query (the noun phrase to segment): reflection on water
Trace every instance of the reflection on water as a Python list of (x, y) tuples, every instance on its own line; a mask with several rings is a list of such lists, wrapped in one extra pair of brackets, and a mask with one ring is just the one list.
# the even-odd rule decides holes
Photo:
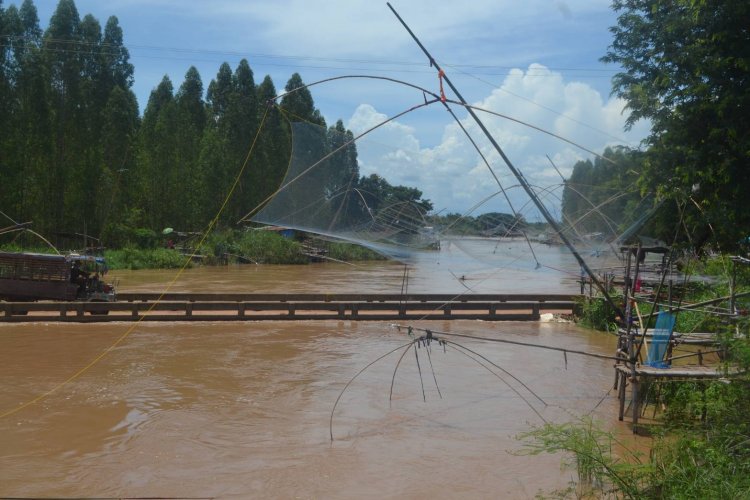
[[(400, 351), (373, 365), (355, 380), (342, 397), (333, 417), (334, 443), (329, 439), (329, 421), (332, 405), (348, 381), (368, 363), (409, 340), (405, 333), (379, 322), (310, 322), (138, 324), (132, 334), (90, 370), (42, 401), (0, 421), (0, 496), (137, 496), (350, 498), (355, 497), (532, 498), (538, 490), (565, 486), (572, 473), (561, 472), (559, 456), (524, 457), (509, 453), (520, 446), (515, 435), (542, 421), (510, 386), (514, 387), (548, 421), (563, 422), (594, 408), (611, 387), (613, 379), (611, 362), (568, 355), (567, 366), (561, 353), (469, 340), (461, 342), (514, 374), (546, 402), (546, 407), (503, 373), (504, 382), (455, 349), (425, 351), (407, 352), (394, 375)], [(6, 411), (53, 388), (114, 343), (131, 325), (0, 324), (0, 411)], [(255, 266), (189, 270), (177, 284), (176, 290), (217, 291), (319, 292), (348, 291), (399, 292), (404, 268), (397, 264), (377, 263), (356, 267), (328, 264), (312, 266)], [(416, 325), (441, 331), (469, 333), (610, 353), (615, 339), (567, 324), (539, 323), (435, 322)], [(431, 270), (452, 261), (440, 253), (441, 262), (410, 270), (410, 291), (461, 291), (461, 284), (439, 275), (430, 287)], [(174, 273), (141, 271), (118, 274), (126, 290), (158, 290)], [(552, 272), (541, 284), (532, 273), (521, 280), (507, 271), (501, 285), (564, 291), (568, 285)], [(599, 406), (596, 414), (611, 421), (616, 412), (613, 395)], [(389, 402), (390, 382), (394, 379), (393, 400)]]

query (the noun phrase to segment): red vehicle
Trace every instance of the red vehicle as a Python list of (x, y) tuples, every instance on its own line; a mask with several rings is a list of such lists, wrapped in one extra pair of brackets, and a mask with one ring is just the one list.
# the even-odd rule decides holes
[(117, 300), (114, 285), (101, 281), (107, 270), (103, 257), (72, 254), (68, 255), (53, 255), (17, 252), (0, 252), (0, 300), (13, 301), (57, 300), (66, 301), (74, 300), (108, 302)]

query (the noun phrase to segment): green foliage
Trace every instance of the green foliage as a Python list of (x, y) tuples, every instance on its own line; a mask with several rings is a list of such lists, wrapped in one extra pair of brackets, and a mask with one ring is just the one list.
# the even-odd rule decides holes
[(247, 232), (240, 237), (236, 243), (236, 248), (240, 255), (245, 256), (258, 263), (277, 264), (301, 264), (308, 263), (309, 259), (301, 253), (301, 246), (298, 242), (282, 236), (273, 232), (260, 230)]
[[(658, 498), (747, 498), (750, 492), (750, 439), (745, 426), (734, 422), (700, 432), (683, 430), (656, 436), (647, 461), (639, 454), (631, 451), (616, 440), (613, 434), (602, 430), (587, 417), (577, 422), (562, 424), (549, 424), (520, 435), (525, 444), (522, 454), (532, 454), (565, 452), (569, 457), (564, 464), (577, 470), (578, 480), (570, 492), (562, 492), (564, 496), (607, 498)], [(734, 408), (732, 402), (724, 401)]]
[(547, 425), (522, 435), (526, 445), (525, 452), (530, 454), (566, 452), (571, 459), (566, 463), (578, 470), (579, 482), (562, 495), (626, 498), (750, 498), (750, 418), (750, 332), (750, 318), (744, 317), (724, 327), (720, 336), (725, 356), (726, 378), (721, 380), (691, 381), (664, 381), (657, 391), (664, 410), (661, 415), (664, 426), (656, 428), (652, 449), (646, 460), (617, 443), (612, 434), (601, 430), (588, 419), (562, 425)]
[[(257, 87), (248, 60), (241, 60), (234, 70), (226, 63), (221, 64), (215, 79), (208, 84), (205, 101), (203, 80), (195, 67), (190, 67), (177, 87), (165, 76), (152, 91), (141, 121), (132, 88), (134, 71), (119, 22), (113, 15), (104, 26), (93, 15), (80, 16), (73, 0), (60, 0), (46, 30), (41, 29), (33, 1), (25, 0), (19, 9), (14, 5), (0, 9), (0, 198), (3, 211), (18, 220), (34, 220), (34, 230), (46, 235), (58, 233), (85, 233), (102, 239), (107, 246), (149, 248), (160, 244), (155, 233), (168, 226), (184, 232), (202, 231), (223, 207), (220, 224), (230, 226), (264, 203), (277, 190), (290, 164), (291, 132), (287, 119), (309, 121), (319, 129), (318, 141), (306, 160), (318, 161), (325, 154), (353, 138), (340, 121), (328, 129), (299, 73), (289, 79), (280, 107), (269, 105), (278, 94), (269, 75)], [(330, 194), (359, 180), (356, 148), (352, 142), (320, 169), (328, 171), (322, 187)], [(350, 196), (337, 206), (343, 219), (355, 198)], [(138, 221), (130, 220), (134, 209), (143, 209)], [(409, 197), (399, 186), (391, 186), (393, 192)]]
[(617, 331), (617, 320), (616, 313), (609, 304), (603, 297), (594, 297), (592, 298), (584, 297), (577, 299), (579, 312), (578, 317), (579, 322), (588, 327), (603, 331)]
[[(654, 448), (652, 461), (653, 473), (650, 479), (652, 486), (645, 492), (647, 498), (680, 498), (684, 499), (701, 498), (747, 498), (750, 494), (750, 461), (746, 447), (729, 436), (712, 436), (708, 438), (691, 433), (679, 433), (668, 438), (659, 440)], [(738, 444), (745, 447), (744, 451), (737, 447)]]
[(664, 213), (660, 224), (663, 234), (657, 235), (668, 241), (681, 220), (689, 230), (692, 244), (696, 246), (718, 245), (725, 251), (734, 250), (750, 235), (750, 213), (738, 200), (743, 200), (750, 186), (750, 170), (746, 169), (750, 140), (750, 128), (746, 111), (750, 105), (750, 94), (747, 89), (750, 72), (750, 32), (745, 28), (750, 14), (750, 3), (730, 0), (668, 0), (614, 0), (613, 7), (619, 14), (617, 25), (611, 28), (614, 38), (603, 61), (621, 65), (625, 70), (613, 78), (613, 92), (628, 103), (630, 125), (642, 118), (651, 120), (652, 128), (640, 178), (640, 186), (645, 190), (656, 188), (660, 196), (677, 201), (681, 209)]
[(334, 259), (349, 262), (377, 260), (383, 260), (386, 258), (372, 250), (362, 246), (353, 244), (336, 242), (321, 242), (323, 248), (327, 250), (327, 256)]
[(121, 248), (125, 247), (143, 249), (153, 249), (157, 247), (162, 246), (163, 238), (153, 230), (148, 228), (142, 227), (145, 217), (143, 210), (137, 209), (130, 209), (120, 221), (108, 224), (104, 229), (102, 236), (102, 241), (105, 246), (111, 248)]
[[(174, 250), (164, 249), (165, 248), (145, 249), (129, 247), (119, 250), (105, 250), (105, 256), (109, 269), (129, 269), (133, 270), (142, 269), (179, 269), (186, 265), (187, 257)], [(187, 263), (187, 267), (191, 267), (191, 263)]]
[(300, 244), (292, 239), (286, 238), (275, 232), (262, 230), (251, 230), (249, 231), (223, 231), (214, 233), (210, 235), (199, 250), (201, 254), (207, 257), (207, 263), (216, 263), (220, 262), (224, 254), (231, 254), (232, 258), (238, 258), (260, 264), (304, 264), (309, 263), (309, 258), (302, 254), (302, 248)]
[[(628, 451), (618, 443), (612, 434), (604, 431), (590, 418), (583, 418), (578, 422), (570, 424), (548, 424), (518, 436), (524, 442), (525, 446), (521, 454), (537, 455), (543, 453), (552, 453), (565, 452), (570, 455), (564, 464), (575, 469), (578, 475), (577, 495), (583, 497), (640, 498), (649, 472), (649, 467), (641, 462), (639, 455)], [(620, 457), (616, 452), (615, 447), (624, 456)]]
[(599, 232), (604, 234), (608, 240), (624, 232), (630, 223), (634, 221), (653, 204), (645, 200), (636, 183), (638, 177), (637, 173), (641, 168), (643, 153), (622, 148), (612, 149), (607, 147), (602, 156), (608, 160), (596, 158), (593, 163), (589, 160), (576, 162), (570, 177), (565, 183), (562, 198), (562, 209), (563, 225), (575, 228), (575, 234), (580, 235)]
[(325, 127), (326, 123), (320, 111), (315, 107), (312, 96), (309, 90), (305, 87), (301, 77), (298, 73), (294, 73), (288, 81), (285, 87), (286, 95), (282, 98), (281, 103), (283, 110), (287, 113), (292, 121), (305, 121)]
[[(212, 264), (223, 262), (222, 256), (227, 254), (230, 260), (248, 261), (256, 263), (277, 264), (305, 264), (310, 262), (309, 258), (302, 253), (302, 245), (297, 241), (282, 236), (275, 232), (262, 230), (241, 231), (226, 230), (213, 233), (207, 240), (203, 246), (200, 253), (206, 257), (205, 263)], [(373, 260), (383, 260), (382, 256), (371, 250), (357, 245), (346, 243), (317, 240), (312, 240), (312, 245), (326, 251), (326, 256), (338, 260), (349, 262)]]

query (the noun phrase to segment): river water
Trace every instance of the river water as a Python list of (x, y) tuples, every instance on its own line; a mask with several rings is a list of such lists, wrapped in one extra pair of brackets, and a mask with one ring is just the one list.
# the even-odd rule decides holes
[[(0, 324), (0, 414), (24, 407), (0, 419), (0, 497), (433, 498), (532, 498), (539, 492), (565, 487), (576, 473), (561, 469), (561, 456), (520, 456), (518, 435), (546, 421), (565, 422), (591, 412), (626, 437), (629, 431), (616, 420), (616, 400), (610, 391), (614, 375), (610, 361), (497, 343), (448, 337), (507, 370), (493, 374), (458, 348), (434, 346), (407, 352), (399, 365), (400, 350), (367, 367), (343, 392), (331, 420), (333, 406), (351, 378), (377, 358), (411, 341), (406, 332), (383, 322), (313, 321), (309, 322), (82, 324)], [(252, 266), (188, 269), (172, 284), (171, 291), (306, 292), (398, 292), (403, 289), (404, 265), (380, 262), (362, 265)], [(463, 264), (447, 250), (425, 255), (409, 271), (408, 291), (462, 293), (469, 287), (478, 292), (576, 292), (575, 267), (558, 249), (540, 248), (550, 266), (516, 265), (497, 270), (488, 263)], [(412, 325), (437, 331), (514, 340), (612, 354), (615, 338), (564, 323), (538, 322), (431, 321)], [(162, 291), (176, 276), (175, 271), (113, 271), (122, 291)], [(568, 275), (551, 270), (568, 267)]]

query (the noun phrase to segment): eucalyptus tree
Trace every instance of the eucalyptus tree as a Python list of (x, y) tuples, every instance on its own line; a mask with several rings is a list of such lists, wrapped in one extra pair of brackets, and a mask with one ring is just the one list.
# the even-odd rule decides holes
[(169, 201), (174, 210), (175, 224), (190, 230), (198, 230), (206, 221), (201, 218), (201, 206), (202, 196), (200, 183), (201, 175), (199, 158), (202, 138), (207, 119), (206, 106), (203, 97), (203, 84), (198, 70), (192, 65), (186, 73), (185, 79), (175, 95), (176, 114), (172, 123), (174, 138), (172, 155), (173, 166), (172, 171), (175, 176), (170, 184)]
[[(17, 197), (19, 205), (11, 210), (21, 219), (35, 221), (37, 230), (47, 232), (51, 226), (47, 219), (51, 211), (49, 194), (55, 188), (49, 176), (49, 168), (53, 160), (54, 142), (50, 79), (42, 46), (42, 33), (36, 8), (31, 0), (25, 0), (15, 15), (12, 48), (12, 85), (13, 105), (8, 116), (11, 126), (6, 137), (9, 141), (1, 148), (9, 153), (7, 159), (18, 179), (16, 186), (9, 182), (8, 188), (12, 191), (11, 196)], [(12, 5), (6, 13), (11, 14)]]
[(50, 202), (45, 219), (57, 230), (72, 230), (77, 229), (75, 222), (82, 213), (80, 205), (84, 198), (84, 190), (80, 186), (81, 175), (77, 168), (83, 153), (82, 149), (86, 141), (79, 126), (84, 120), (81, 104), (81, 83), (82, 63), (79, 51), (81, 44), (81, 21), (73, 0), (61, 0), (53, 14), (43, 37), (43, 48), (50, 79), (50, 103), (53, 120), (53, 135), (54, 153), (50, 164), (49, 183), (47, 198)]
[(232, 180), (241, 171), (236, 193), (230, 205), (230, 216), (232, 221), (236, 220), (252, 207), (253, 203), (261, 197), (260, 191), (262, 183), (262, 178), (265, 174), (257, 160), (257, 148), (252, 151), (253, 155), (249, 157), (250, 149), (254, 147), (254, 142), (259, 126), (259, 111), (257, 89), (252, 71), (247, 60), (242, 59), (235, 70), (232, 81), (233, 85), (230, 100), (231, 105), (227, 114), (226, 120), (229, 150), (229, 161), (232, 173)]
[(280, 104), (282, 108), (287, 114), (290, 121), (303, 121), (312, 123), (324, 127), (326, 126), (325, 120), (322, 116), (319, 110), (315, 107), (312, 95), (310, 91), (305, 85), (299, 73), (294, 73), (288, 81), (285, 87), (286, 94), (282, 99)]
[[(294, 188), (294, 196), (290, 196), (290, 202), (294, 204), (289, 211), (301, 220), (307, 217), (306, 210), (310, 207), (319, 206), (323, 200), (325, 188), (325, 180), (322, 172), (326, 166), (317, 163), (329, 153), (326, 124), (320, 112), (315, 106), (310, 90), (305, 85), (299, 73), (294, 73), (288, 81), (285, 87), (285, 93), (280, 102), (280, 106), (292, 139), (292, 154), (290, 167), (292, 171), (300, 172), (316, 165), (314, 170), (298, 181)], [(306, 189), (299, 187), (304, 185)]]
[(124, 89), (118, 85), (113, 88), (102, 112), (102, 125), (101, 142), (103, 153), (103, 160), (98, 191), (96, 209), (102, 224), (102, 232), (108, 226), (119, 223), (120, 217), (139, 206), (137, 200), (136, 160), (137, 134), (139, 124), (138, 107), (136, 98), (132, 91)]
[(206, 101), (208, 120), (202, 138), (199, 162), (200, 166), (202, 190), (202, 200), (200, 205), (203, 220), (208, 220), (221, 208), (223, 200), (231, 186), (231, 167), (228, 155), (227, 113), (230, 108), (231, 95), (233, 91), (232, 72), (230, 65), (224, 61), (220, 67), (216, 77), (208, 85)]
[(291, 150), (291, 138), (285, 121), (274, 100), (277, 94), (272, 78), (268, 74), (258, 86), (257, 90), (261, 128), (256, 148), (257, 152), (252, 160), (254, 169), (258, 169), (259, 184), (257, 194), (248, 201), (247, 211), (253, 210), (279, 188), (289, 165)]
[(156, 88), (152, 90), (144, 112), (141, 126), (138, 135), (138, 160), (136, 164), (136, 181), (140, 187), (139, 192), (140, 204), (145, 210), (145, 222), (152, 227), (163, 227), (168, 224), (175, 225), (175, 221), (170, 221), (171, 214), (171, 204), (167, 196), (173, 189), (171, 185), (178, 179), (173, 173), (174, 163), (172, 158), (174, 127), (171, 119), (175, 114), (174, 88), (171, 81), (166, 74)]
[(346, 226), (353, 221), (359, 220), (364, 211), (359, 197), (355, 192), (359, 179), (359, 170), (356, 145), (353, 141), (353, 133), (345, 128), (342, 121), (338, 120), (335, 125), (329, 128), (327, 134), (328, 150), (332, 152), (332, 155), (325, 165), (324, 180), (325, 184), (324, 192), (332, 207), (333, 215), (330, 225), (331, 230), (337, 226)]

